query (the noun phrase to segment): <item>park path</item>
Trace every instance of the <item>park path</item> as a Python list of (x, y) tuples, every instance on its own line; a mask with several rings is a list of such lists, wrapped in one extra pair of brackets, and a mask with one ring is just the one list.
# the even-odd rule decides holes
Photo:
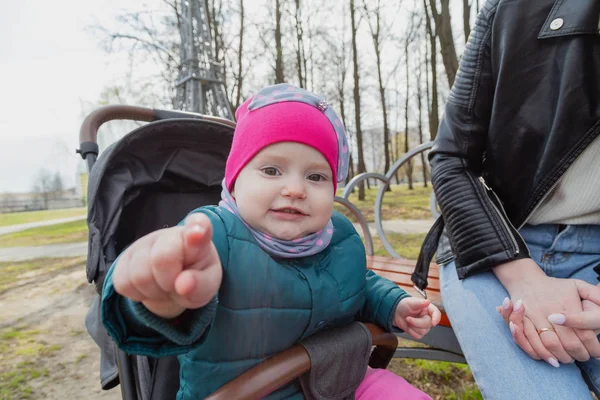
[[(80, 242), (76, 243), (71, 243), (24, 247), (0, 248), (0, 262), (13, 262), (22, 261), (39, 258), (57, 258), (83, 256), (87, 256), (87, 242)], [(412, 234), (427, 233), (435, 220), (431, 219), (424, 219), (422, 220), (391, 220), (383, 222), (384, 231), (388, 232), (406, 234)], [(75, 217), (65, 219), (40, 222), (40, 226), (51, 225), (50, 222), (57, 223), (74, 221), (86, 217)], [(369, 228), (373, 236), (377, 235), (374, 223), (370, 223)], [(360, 233), (361, 229), (359, 224), (354, 224), (356, 229)], [(2, 231), (0, 229), (0, 236)]]
[(64, 223), (72, 222), (86, 219), (86, 214), (81, 216), (57, 219), (42, 221), (33, 222), (15, 225), (12, 225), (0, 227), (0, 235), (18, 232), (29, 229), (39, 227), (59, 224)]

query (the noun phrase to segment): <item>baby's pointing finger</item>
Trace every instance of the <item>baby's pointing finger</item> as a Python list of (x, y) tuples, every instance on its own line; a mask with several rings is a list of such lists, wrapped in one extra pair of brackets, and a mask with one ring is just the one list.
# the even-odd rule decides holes
[(185, 222), (185, 228), (183, 232), (184, 254), (183, 252), (185, 266), (196, 264), (209, 250), (210, 243), (212, 238), (212, 225), (209, 219), (205, 214), (199, 213), (195, 213), (187, 216)]
[(175, 227), (167, 231), (155, 242), (150, 250), (150, 267), (156, 284), (165, 292), (170, 293), (174, 291), (174, 282), (183, 269), (183, 245), (180, 232), (185, 228), (179, 227)]

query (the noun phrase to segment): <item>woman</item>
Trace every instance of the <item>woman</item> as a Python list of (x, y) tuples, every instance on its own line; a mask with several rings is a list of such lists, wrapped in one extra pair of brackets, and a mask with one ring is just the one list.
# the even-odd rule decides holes
[[(600, 395), (600, 344), (592, 329), (576, 330), (548, 321), (548, 315), (565, 312), (569, 315), (583, 310), (582, 301), (588, 299), (600, 305), (600, 292), (593, 267), (600, 264), (600, 157), (596, 157), (600, 147), (600, 69), (600, 3), (596, 0), (488, 0), (480, 12), (463, 56), (430, 157), (433, 185), (442, 213), (448, 240), (441, 240), (437, 253), (444, 306), (475, 378), (486, 399), (591, 399), (588, 387)], [(522, 309), (522, 340), (515, 346), (511, 332), (495, 309), (505, 299), (508, 308), (515, 301), (515, 308)]]

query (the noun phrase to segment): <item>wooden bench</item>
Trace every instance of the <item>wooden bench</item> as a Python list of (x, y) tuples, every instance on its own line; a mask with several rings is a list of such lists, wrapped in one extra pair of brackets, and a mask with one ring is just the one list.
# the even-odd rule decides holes
[[(367, 255), (367, 267), (380, 275), (393, 281), (413, 296), (423, 296), (414, 286), (411, 277), (416, 261), (408, 260), (401, 257), (389, 242), (383, 229), (381, 208), (386, 189), (395, 173), (400, 168), (413, 157), (430, 149), (432, 145), (431, 141), (416, 147), (407, 153), (393, 165), (385, 175), (377, 173), (363, 173), (356, 176), (346, 185), (341, 196), (336, 197), (336, 202), (345, 206), (354, 216), (361, 227)], [(401, 346), (396, 350), (395, 357), (436, 360), (462, 363), (466, 362), (443, 307), (439, 283), (439, 268), (437, 264), (432, 264), (429, 271), (427, 293), (427, 297), (442, 310), (442, 319), (439, 325), (435, 327), (423, 338), (418, 341), (428, 347), (411, 347)], [(348, 198), (358, 184), (367, 179), (376, 179), (384, 182), (379, 188), (375, 203), (374, 217), (376, 230), (379, 238), (389, 255), (385, 256), (374, 256), (372, 235), (364, 215)], [(430, 205), (434, 217), (439, 216), (435, 200), (432, 194)], [(396, 334), (400, 337), (407, 340), (416, 341), (408, 335), (398, 330)]]

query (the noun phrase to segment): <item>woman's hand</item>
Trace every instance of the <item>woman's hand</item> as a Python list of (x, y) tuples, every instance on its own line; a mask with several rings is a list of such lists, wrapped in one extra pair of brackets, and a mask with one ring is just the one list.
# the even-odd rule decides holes
[(600, 334), (600, 305), (597, 304), (588, 300), (583, 300), (582, 302), (583, 312), (565, 312), (548, 315), (548, 321), (553, 324), (566, 326), (571, 328), (588, 329), (594, 330), (595, 335)]
[[(508, 323), (512, 322), (511, 331), (518, 345), (534, 359), (544, 359), (550, 364), (556, 366), (558, 360), (562, 363), (570, 363), (574, 359), (580, 361), (587, 361), (591, 357), (600, 357), (600, 342), (591, 330), (575, 330), (569, 327), (557, 325), (553, 325), (547, 320), (547, 316), (554, 313), (582, 311), (582, 300), (589, 300), (600, 304), (600, 289), (583, 281), (570, 279), (559, 279), (546, 276), (532, 259), (521, 259), (501, 265), (494, 271), (509, 293), (512, 299), (520, 299), (520, 303), (516, 301), (514, 310), (508, 318)], [(524, 305), (522, 313), (518, 313)]]

